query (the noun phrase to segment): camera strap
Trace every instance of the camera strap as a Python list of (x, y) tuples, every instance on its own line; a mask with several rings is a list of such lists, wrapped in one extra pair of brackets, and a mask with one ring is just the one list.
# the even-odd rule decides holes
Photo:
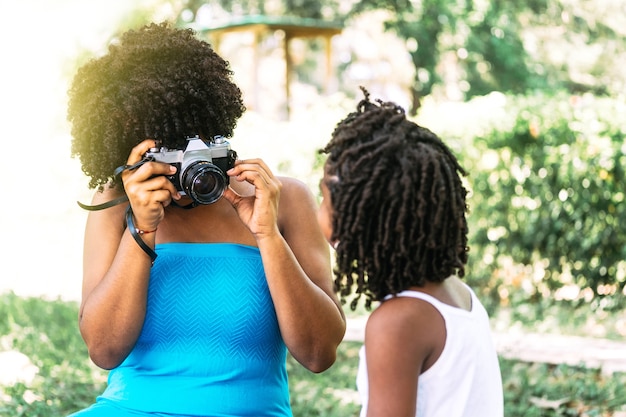
[[(90, 211), (95, 211), (105, 209), (128, 201), (128, 197), (125, 195), (123, 196), (104, 203), (96, 205), (88, 205), (84, 204), (79, 201), (76, 201), (80, 208)], [(131, 165), (124, 165), (117, 167), (114, 171), (114, 178), (118, 178), (124, 171), (129, 170), (134, 170), (138, 168), (147, 162), (151, 161), (155, 158), (151, 157), (146, 157), (136, 163)]]
[[(150, 258), (153, 266), (157, 256), (156, 252), (145, 243), (139, 234), (139, 232), (134, 223), (132, 208), (130, 204), (129, 204), (126, 210), (125, 217), (126, 226), (134, 239), (141, 248)], [(128, 197), (125, 195), (98, 205), (90, 205), (84, 204), (79, 201), (76, 202), (81, 208), (90, 211), (95, 211), (109, 208), (128, 201)], [(147, 157), (134, 164), (130, 165), (124, 165), (117, 167), (114, 171), (114, 177), (117, 178), (126, 170), (135, 170), (147, 162), (154, 160), (154, 157)], [(186, 209), (190, 209), (198, 206), (193, 202), (184, 206), (179, 205), (172, 200), (172, 204), (178, 207)]]
[(143, 251), (150, 257), (153, 266), (157, 256), (155, 251), (146, 244), (139, 234), (139, 230), (135, 226), (133, 219), (133, 214), (131, 206), (129, 204), (126, 210), (126, 215), (125, 213), (127, 227), (130, 233), (134, 239)]
[(179, 208), (186, 209), (191, 209), (197, 207), (199, 204), (194, 201), (186, 205), (182, 205), (178, 204), (175, 200), (171, 200), (171, 202), (170, 204)]
[(104, 203), (96, 205), (88, 205), (84, 204), (79, 201), (76, 202), (82, 209), (90, 211), (95, 211), (105, 209), (128, 201), (128, 197), (125, 195), (123, 196)]

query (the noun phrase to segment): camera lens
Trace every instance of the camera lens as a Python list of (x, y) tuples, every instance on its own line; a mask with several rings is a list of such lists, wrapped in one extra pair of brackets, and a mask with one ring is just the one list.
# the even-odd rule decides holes
[(221, 198), (225, 189), (227, 182), (225, 175), (218, 167), (207, 161), (200, 161), (192, 164), (183, 172), (182, 185), (185, 193), (189, 196), (196, 202), (200, 204), (212, 204)]

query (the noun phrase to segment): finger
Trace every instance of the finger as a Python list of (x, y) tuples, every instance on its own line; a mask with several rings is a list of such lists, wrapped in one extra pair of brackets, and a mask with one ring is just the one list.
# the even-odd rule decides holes
[(142, 173), (143, 175), (147, 175), (147, 178), (162, 176), (169, 176), (175, 174), (177, 170), (175, 166), (162, 162), (152, 161), (144, 163), (139, 169), (135, 170)]
[(132, 202), (134, 206), (139, 207), (144, 207), (150, 209), (158, 208), (162, 205), (164, 206), (170, 203), (172, 199), (171, 193), (167, 190), (161, 189), (160, 190), (152, 191), (136, 195)]
[(255, 195), (259, 198), (263, 196), (268, 197), (271, 201), (279, 197), (282, 184), (278, 179), (274, 178), (270, 180), (266, 178), (258, 171), (252, 171), (248, 170), (241, 173), (237, 178), (238, 181), (245, 181), (255, 187)]
[(157, 190), (152, 193), (152, 197), (153, 203), (154, 205), (158, 204), (162, 204), (164, 207), (170, 204), (172, 200), (173, 196), (171, 192), (169, 190), (161, 189), (162, 190)]
[(257, 188), (267, 188), (271, 183), (271, 179), (266, 176), (262, 171), (249, 169), (248, 170), (244, 170), (235, 176), (235, 179), (240, 182), (246, 181), (247, 182), (254, 185)]
[(125, 183), (129, 181), (145, 181), (154, 177), (170, 176), (176, 174), (176, 167), (167, 163), (153, 161), (144, 163), (134, 170), (127, 170), (121, 174)]
[(235, 168), (246, 169), (251, 169), (251, 166), (257, 166), (261, 168), (268, 176), (273, 177), (274, 175), (269, 167), (262, 159), (258, 158), (253, 159), (239, 160), (235, 161)]
[(128, 195), (136, 195), (156, 191), (163, 190), (169, 193), (170, 197), (176, 200), (181, 198), (180, 194), (173, 183), (165, 175), (171, 175), (175, 172), (175, 168), (167, 164), (151, 162), (146, 164), (134, 172), (127, 172), (123, 174), (124, 187)]
[(149, 191), (154, 191), (154, 192), (163, 190), (167, 192), (171, 197), (175, 199), (179, 199), (180, 195), (174, 184), (166, 176), (161, 175), (159, 176), (154, 176), (146, 181), (146, 190)]
[(236, 207), (242, 197), (229, 187), (227, 187), (224, 191), (223, 196), (226, 200), (230, 202), (230, 204)]
[(274, 177), (268, 166), (260, 159), (253, 159), (247, 160), (236, 161), (236, 164), (234, 168), (228, 171), (228, 175), (233, 176), (239, 181), (247, 180), (252, 183), (251, 179), (257, 177), (261, 178), (266, 184), (270, 184), (273, 181)]
[(127, 160), (127, 165), (132, 165), (140, 161), (144, 157), (145, 153), (149, 151), (151, 148), (155, 148), (157, 145), (155, 140), (151, 139), (146, 139), (134, 147), (131, 151)]

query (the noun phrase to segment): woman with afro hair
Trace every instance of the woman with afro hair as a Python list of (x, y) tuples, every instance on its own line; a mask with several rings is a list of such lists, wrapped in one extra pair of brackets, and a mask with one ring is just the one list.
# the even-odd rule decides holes
[(466, 174), (446, 145), (432, 132), (406, 119), (405, 111), (392, 102), (370, 102), (368, 92), (364, 89), (365, 98), (358, 105), (357, 110), (338, 123), (329, 142), (321, 152), (328, 154), (321, 183), (322, 201), (318, 219), (327, 239), (336, 248), (335, 287), (343, 300), (354, 293), (351, 308), (355, 309), (361, 296), (365, 296), (365, 306), (369, 311), (373, 302), (380, 302), (366, 323), (364, 346), (361, 350), (357, 384), (362, 401), (361, 417), (465, 416), (499, 417), (503, 415), (502, 385), (497, 355), (493, 345), (487, 313), (473, 291), (457, 277), (464, 277), (467, 254), (466, 191), (459, 176)]
[(228, 140), (244, 110), (240, 89), (233, 83), (228, 63), (189, 29), (176, 29), (167, 24), (153, 24), (123, 34), (104, 56), (92, 60), (79, 69), (70, 88), (68, 118), (72, 126), (72, 150), (96, 191), (89, 209), (84, 242), (82, 299), (78, 324), (93, 363), (110, 371), (107, 388), (91, 407), (73, 414), (80, 417), (117, 416), (291, 416), (285, 361), (287, 351), (308, 370), (319, 373), (332, 365), (345, 331), (345, 319), (333, 288), (328, 245), (315, 219), (317, 206), (310, 190), (298, 180), (275, 176), (261, 159), (237, 160)]

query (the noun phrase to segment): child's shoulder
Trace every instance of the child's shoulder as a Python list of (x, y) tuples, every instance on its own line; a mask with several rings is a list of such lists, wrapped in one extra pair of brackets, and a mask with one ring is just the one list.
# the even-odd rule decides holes
[(445, 323), (441, 314), (433, 304), (423, 299), (419, 298), (397, 296), (388, 299), (383, 302), (371, 313), (366, 326), (366, 332), (370, 331), (379, 334), (393, 335), (412, 334), (412, 335), (431, 332), (434, 327), (440, 326), (445, 329)]
[(445, 345), (446, 337), (446, 327), (444, 318), (432, 304), (425, 300), (407, 297), (394, 297), (383, 302), (370, 316), (366, 325), (365, 334), (365, 344), (368, 354), (372, 357), (393, 357), (395, 361), (405, 364), (413, 369), (418, 365), (420, 370), (425, 366), (430, 366), (434, 360), (439, 357)]

